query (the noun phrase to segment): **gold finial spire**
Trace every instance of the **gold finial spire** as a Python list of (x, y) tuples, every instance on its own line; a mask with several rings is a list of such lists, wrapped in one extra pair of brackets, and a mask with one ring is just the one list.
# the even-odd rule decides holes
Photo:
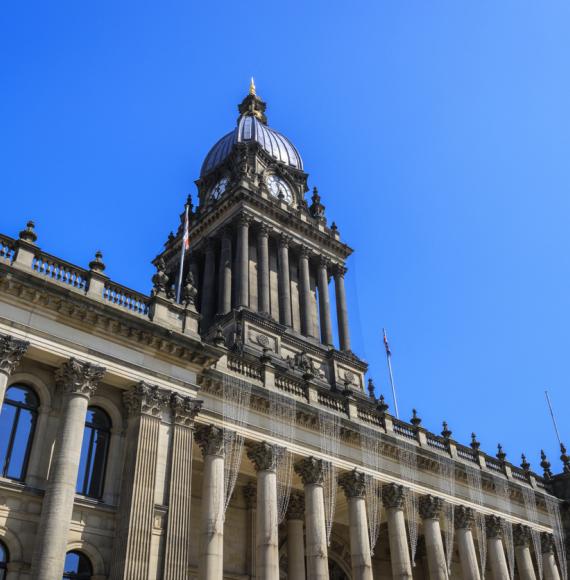
[(256, 95), (256, 89), (254, 80), (253, 75), (251, 78), (249, 90), (249, 94), (252, 95)]

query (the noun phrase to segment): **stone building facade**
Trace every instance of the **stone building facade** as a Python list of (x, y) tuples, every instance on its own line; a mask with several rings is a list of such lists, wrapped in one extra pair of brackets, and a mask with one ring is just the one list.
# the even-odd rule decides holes
[(195, 209), (189, 199), (177, 230), (154, 261), (157, 270), (149, 297), (108, 279), (100, 252), (85, 269), (43, 251), (32, 221), (16, 238), (0, 235), (0, 580), (58, 580), (62, 578), (152, 580), (279, 580), (462, 579), (566, 579), (566, 550), (561, 538), (569, 495), (570, 462), (563, 449), (564, 474), (553, 475), (546, 457), (542, 457), (543, 476), (533, 472), (525, 458), (520, 468), (509, 463), (501, 449), (496, 457), (482, 452), (475, 437), (467, 447), (454, 440), (446, 424), (441, 435), (424, 429), (416, 412), (409, 422), (398, 420), (365, 380), (367, 365), (352, 352), (344, 280), (350, 248), (342, 241), (336, 224), (329, 224), (317, 189), (306, 202), (308, 177), (297, 149), (286, 137), (267, 126), (266, 106), (252, 88), (239, 107), (238, 125), (209, 151), (197, 182), (199, 204)]

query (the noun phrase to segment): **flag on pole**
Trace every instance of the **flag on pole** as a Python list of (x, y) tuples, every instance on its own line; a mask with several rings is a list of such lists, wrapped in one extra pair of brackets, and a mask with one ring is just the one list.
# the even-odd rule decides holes
[(180, 262), (178, 279), (177, 283), (176, 300), (179, 304), (181, 301), (181, 293), (182, 287), (183, 275), (185, 256), (186, 251), (189, 249), (190, 242), (189, 235), (189, 208), (187, 203), (185, 206), (184, 216), (183, 233), (181, 248), (181, 255)]
[(385, 329), (383, 329), (383, 340), (385, 347), (387, 356), (391, 356), (391, 352), (388, 341)]

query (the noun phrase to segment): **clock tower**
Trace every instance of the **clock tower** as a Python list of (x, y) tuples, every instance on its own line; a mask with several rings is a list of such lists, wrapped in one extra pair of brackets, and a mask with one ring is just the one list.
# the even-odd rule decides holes
[[(252, 80), (249, 93), (240, 104), (236, 127), (220, 139), (207, 154), (196, 182), (199, 204), (195, 209), (189, 199), (189, 249), (185, 254), (183, 275), (186, 291), (184, 300), (193, 301), (200, 315), (199, 331), (203, 340), (224, 343), (243, 364), (258, 365), (271, 364), (278, 376), (312, 382), (330, 390), (364, 394), (364, 374), (368, 365), (352, 354), (344, 280), (346, 271), (345, 262), (352, 251), (341, 239), (335, 223), (328, 224), (318, 190), (314, 188), (309, 203), (304, 196), (309, 190), (301, 156), (289, 139), (268, 125), (265, 102), (258, 96)], [(173, 283), (179, 277), (184, 217), (177, 233), (170, 235), (164, 250), (155, 261), (160, 277)], [(333, 329), (331, 308), (336, 308), (337, 330)]]

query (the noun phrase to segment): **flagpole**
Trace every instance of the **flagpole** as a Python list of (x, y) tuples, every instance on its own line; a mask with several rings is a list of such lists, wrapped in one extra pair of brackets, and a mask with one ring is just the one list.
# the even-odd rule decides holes
[(176, 299), (177, 303), (181, 303), (181, 295), (183, 276), (184, 264), (187, 241), (188, 231), (188, 204), (185, 204), (185, 208), (184, 227), (183, 234), (181, 242), (181, 255), (177, 285), (176, 294)]
[(385, 347), (386, 353), (387, 363), (389, 374), (389, 376), (392, 392), (396, 417), (399, 419), (399, 413), (396, 394), (391, 361), (391, 351), (389, 347), (385, 329), (383, 329), (383, 339)]
[(545, 394), (550, 413), (552, 420), (556, 436), (560, 445), (562, 444), (558, 428), (553, 411), (550, 399), (547, 390), (545, 390)]

